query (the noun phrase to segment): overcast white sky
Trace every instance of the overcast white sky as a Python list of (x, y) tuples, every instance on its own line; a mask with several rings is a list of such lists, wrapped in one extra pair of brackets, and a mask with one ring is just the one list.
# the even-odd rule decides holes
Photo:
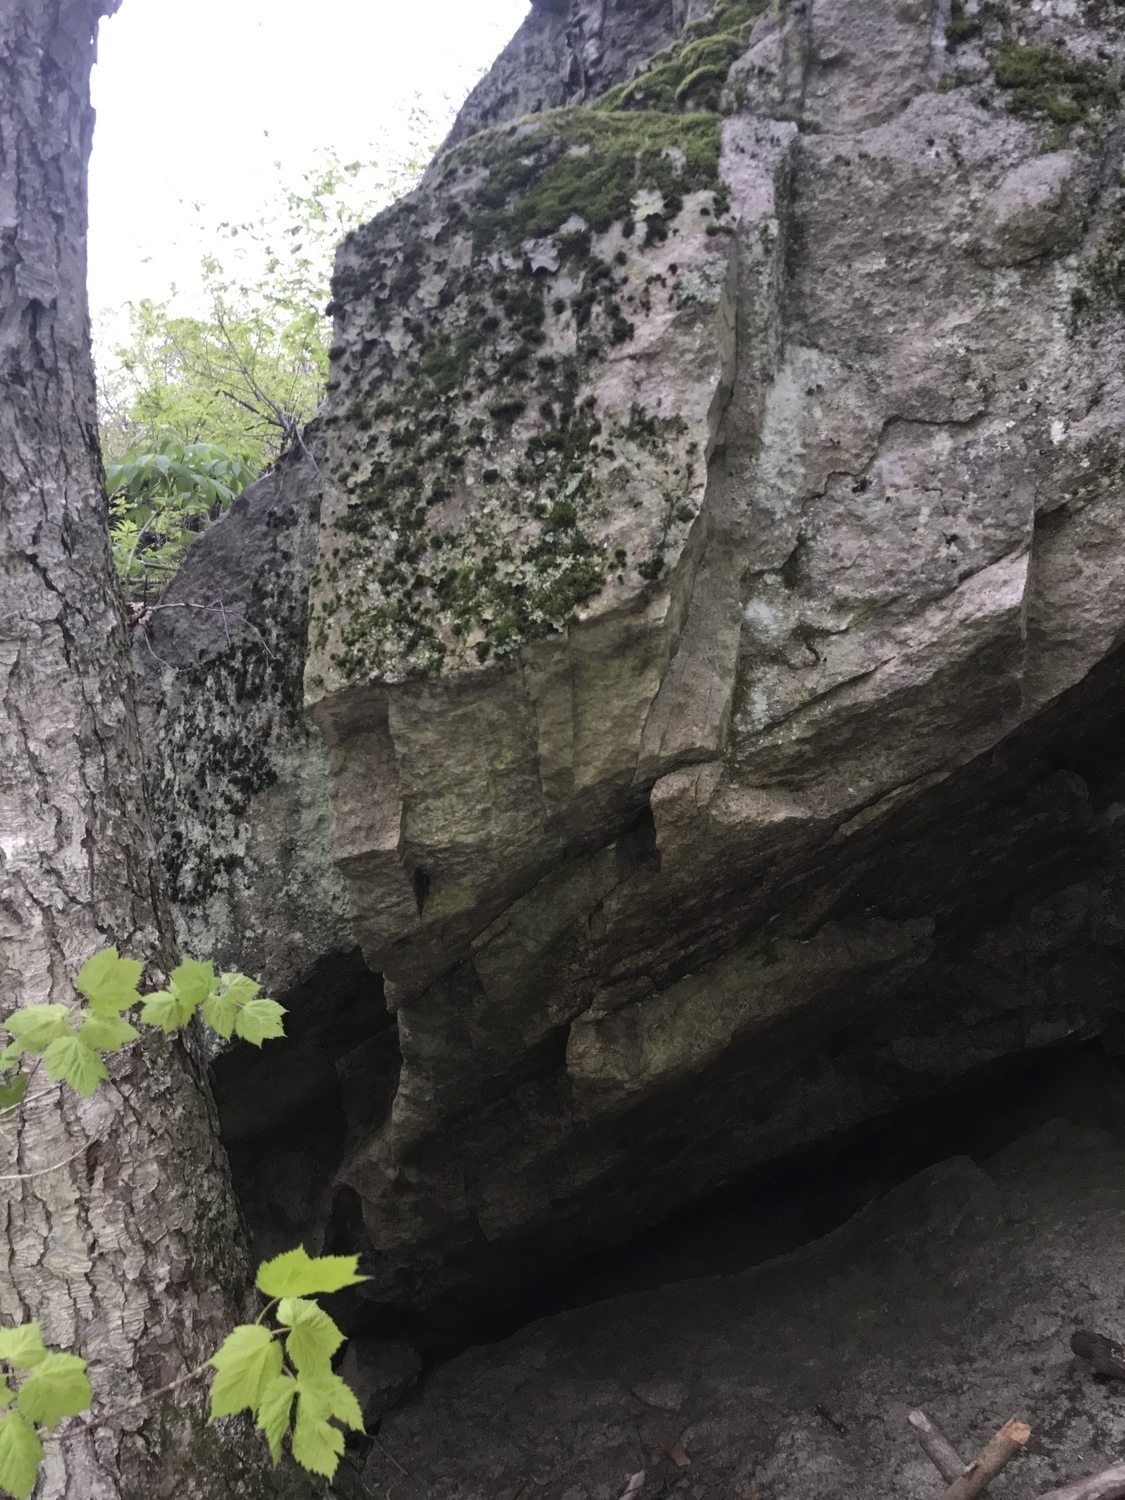
[(102, 23), (93, 86), (97, 115), (90, 183), (90, 294), (94, 312), (148, 295), (162, 297), (172, 282), (190, 282), (204, 247), (197, 243), (195, 202), (207, 221), (251, 217), (277, 182), (276, 159), (297, 171), (318, 147), (334, 147), (344, 160), (377, 157), (394, 148), (415, 93), (437, 109), (445, 95), (459, 101), (514, 31), (528, 8), (527, 0), (316, 0), (124, 0), (119, 13)]

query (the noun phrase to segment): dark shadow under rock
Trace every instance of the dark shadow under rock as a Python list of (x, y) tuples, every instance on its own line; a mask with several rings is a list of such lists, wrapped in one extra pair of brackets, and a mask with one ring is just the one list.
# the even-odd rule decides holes
[[(367, 1481), (388, 1500), (515, 1500), (530, 1493), (548, 1500), (618, 1500), (630, 1475), (645, 1471), (640, 1497), (674, 1495), (706, 1500), (838, 1500), (893, 1494), (900, 1500), (932, 1500), (936, 1477), (905, 1422), (908, 1410), (922, 1406), (962, 1450), (974, 1452), (1005, 1418), (1019, 1414), (1034, 1428), (1029, 1448), (991, 1488), (997, 1500), (1038, 1493), (1118, 1461), (1125, 1446), (1125, 1399), (1115, 1387), (1095, 1383), (1069, 1352), (1069, 1334), (1080, 1324), (1119, 1336), (1125, 1327), (1125, 1289), (1120, 1270), (1125, 1191), (1125, 1132), (1055, 1120), (980, 1164), (961, 1156), (925, 1170), (823, 1239), (739, 1276), (703, 1278), (605, 1302), (531, 1325), (505, 1343), (471, 1350), (436, 1373), (421, 1395), (384, 1421), (379, 1438), (405, 1476), (376, 1447), (368, 1458)], [(665, 1453), (678, 1440), (691, 1465), (680, 1469)]]

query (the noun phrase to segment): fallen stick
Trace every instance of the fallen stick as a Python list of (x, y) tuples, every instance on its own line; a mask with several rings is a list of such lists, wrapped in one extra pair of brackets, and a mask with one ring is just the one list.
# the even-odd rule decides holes
[(945, 1492), (944, 1500), (974, 1500), (1023, 1447), (1031, 1436), (1031, 1429), (1023, 1422), (1012, 1418), (997, 1432), (963, 1474), (954, 1481)]
[(1089, 1330), (1079, 1329), (1071, 1336), (1070, 1347), (1075, 1354), (1089, 1361), (1096, 1373), (1117, 1378), (1125, 1378), (1125, 1349), (1119, 1344), (1105, 1336)]
[(1037, 1500), (1125, 1500), (1125, 1464), (1118, 1464), (1098, 1474), (1040, 1496)]
[(950, 1484), (965, 1473), (967, 1466), (941, 1431), (923, 1411), (917, 1410), (909, 1412), (907, 1420), (914, 1430), (919, 1443), (946, 1482)]

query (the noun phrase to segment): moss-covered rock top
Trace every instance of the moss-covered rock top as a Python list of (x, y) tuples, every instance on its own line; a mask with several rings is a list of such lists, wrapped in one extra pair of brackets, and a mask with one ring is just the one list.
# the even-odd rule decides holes
[(473, 137), (448, 155), (425, 187), (352, 236), (342, 253), (335, 285), (339, 332), (328, 416), (330, 497), (313, 592), (311, 687), (371, 677), (398, 679), (477, 667), (594, 610), (642, 605), (675, 567), (702, 504), (711, 407), (723, 362), (720, 302), (732, 244), (727, 192), (719, 176), (720, 122), (716, 115), (571, 109)]
[(731, 65), (745, 51), (753, 22), (769, 9), (770, 0), (720, 0), (708, 15), (686, 25), (680, 37), (653, 57), (639, 75), (610, 89), (597, 104), (598, 109), (664, 110), (718, 110), (721, 92)]

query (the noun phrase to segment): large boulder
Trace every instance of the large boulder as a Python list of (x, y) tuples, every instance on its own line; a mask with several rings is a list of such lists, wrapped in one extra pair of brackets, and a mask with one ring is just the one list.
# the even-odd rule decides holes
[(1115, 298), (1118, 32), (1107, 22), (1037, 11), (944, 28), (929, 4), (817, 2), (785, 8), (726, 3), (601, 99), (469, 134), (437, 160), (422, 188), (344, 243), (335, 277), (336, 347), (327, 413), (324, 508), (312, 591), (307, 700), (331, 751), (334, 848), (367, 960), (386, 975), (405, 1062), (389, 1121), (354, 1145), (339, 1177), (363, 1205), (377, 1296), (450, 1309), (652, 1221), (693, 1194), (1000, 1057), (1102, 1022), (1120, 1002), (1117, 706), (1125, 597), (1121, 588), (1122, 326)]
[[(209, 563), (241, 553), (237, 516), (200, 541), (176, 596), (212, 632), (202, 686), (154, 636), (139, 648), (163, 657), (156, 798), (185, 941), (269, 972), (271, 933), (282, 935), (281, 990), (298, 993), (320, 957), (361, 948), (366, 968), (384, 975), (393, 1028), (373, 1001), (369, 1036), (318, 1023), (335, 1124), (314, 1163), (317, 1234), (368, 1255), (370, 1301), (408, 1307), (449, 1329), (575, 1256), (620, 1239), (712, 1188), (1062, 1037), (1099, 1031), (1121, 1010), (1125, 543), (1120, 517), (1125, 431), (1119, 23), (1101, 7), (944, 8), (917, 0), (621, 5), (538, 4), (417, 191), (347, 239), (337, 262), (332, 373), (302, 514), (271, 533), (302, 565), (277, 574), (278, 599), (228, 644)], [(278, 768), (273, 791), (244, 787), (243, 754)], [(275, 611), (291, 628), (280, 678), (267, 622)], [(272, 563), (244, 567), (249, 590), (271, 589)], [(200, 888), (176, 874), (222, 865)]]

